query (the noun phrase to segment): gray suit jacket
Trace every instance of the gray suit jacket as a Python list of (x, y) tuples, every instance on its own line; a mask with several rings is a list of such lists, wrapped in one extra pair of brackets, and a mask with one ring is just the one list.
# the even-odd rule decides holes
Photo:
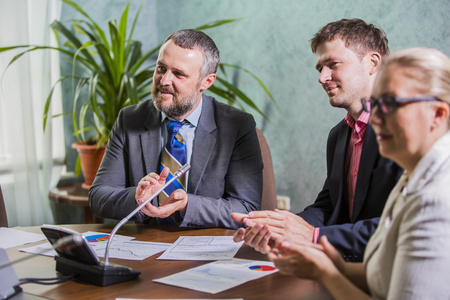
[[(191, 159), (191, 167), (188, 178), (188, 193), (189, 199), (186, 212), (180, 227), (215, 227), (238, 228), (240, 224), (233, 221), (230, 216), (232, 212), (246, 213), (260, 209), (262, 189), (262, 171), (263, 167), (260, 149), (255, 127), (255, 121), (251, 115), (217, 101), (213, 98), (203, 95), (203, 106), (195, 136)], [(95, 215), (106, 218), (121, 219), (136, 208), (135, 191), (138, 182), (150, 172), (159, 173), (161, 147), (161, 113), (155, 109), (151, 100), (122, 109), (111, 132), (106, 151), (98, 172), (89, 192), (89, 200), (92, 211)], [(139, 222), (145, 221), (138, 216), (134, 219)]]

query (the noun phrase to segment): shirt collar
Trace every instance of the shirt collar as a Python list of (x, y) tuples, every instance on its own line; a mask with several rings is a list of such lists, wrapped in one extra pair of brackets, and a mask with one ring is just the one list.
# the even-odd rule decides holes
[(348, 113), (347, 114), (344, 120), (348, 126), (357, 131), (358, 133), (366, 127), (368, 123), (370, 117), (370, 113), (363, 111), (356, 122), (355, 121), (352, 116)]

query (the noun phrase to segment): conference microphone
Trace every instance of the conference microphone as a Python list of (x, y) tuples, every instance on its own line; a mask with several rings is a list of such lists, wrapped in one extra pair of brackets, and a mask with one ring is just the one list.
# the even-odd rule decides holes
[(174, 181), (182, 176), (187, 173), (190, 168), (190, 164), (184, 164), (180, 169), (176, 171), (171, 179), (165, 183), (166, 184), (154, 193), (146, 200), (137, 207), (129, 214), (118, 223), (113, 229), (107, 242), (107, 247), (106, 245), (105, 251), (104, 262), (105, 268), (109, 265), (109, 247), (112, 241), (114, 236), (120, 227), (126, 223), (132, 217), (152, 200), (156, 197), (167, 187)]
[(159, 195), (163, 190), (175, 180), (185, 174), (190, 168), (190, 164), (186, 164), (175, 172), (173, 177), (166, 181), (165, 185), (155, 192), (146, 200), (124, 218), (113, 228), (106, 245), (104, 261), (102, 263), (89, 244), (85, 237), (80, 234), (64, 228), (50, 225), (45, 225), (40, 228), (52, 244), (55, 250), (59, 255), (55, 256), (56, 264), (56, 271), (66, 275), (73, 275), (80, 280), (85, 281), (101, 286), (105, 286), (137, 278), (140, 272), (124, 266), (109, 263), (109, 249), (116, 232), (139, 211), (153, 199)]

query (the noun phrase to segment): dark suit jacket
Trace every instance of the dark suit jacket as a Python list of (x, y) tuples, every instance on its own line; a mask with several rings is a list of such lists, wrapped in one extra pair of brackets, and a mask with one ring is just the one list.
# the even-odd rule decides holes
[[(233, 221), (229, 215), (233, 212), (247, 213), (260, 208), (262, 189), (262, 173), (263, 167), (260, 148), (255, 128), (255, 121), (251, 115), (217, 101), (213, 98), (203, 95), (202, 111), (194, 138), (188, 181), (188, 203), (181, 227), (215, 227), (238, 228), (240, 224)], [(161, 113), (155, 109), (151, 100), (122, 109), (111, 132), (104, 158), (89, 193), (89, 203), (94, 214), (106, 218), (121, 219), (136, 208), (135, 191), (138, 181), (151, 172), (159, 173), (160, 155), (162, 146), (161, 135)], [(144, 220), (137, 215), (135, 220), (142, 223)]]
[(325, 235), (332, 244), (339, 250), (347, 261), (362, 261), (366, 244), (376, 228), (388, 196), (403, 172), (401, 168), (390, 160), (380, 156), (375, 134), (369, 123), (367, 127), (364, 139), (355, 192), (352, 218), (350, 220), (348, 206), (343, 198), (345, 172), (344, 169), (346, 152), (352, 129), (343, 120), (330, 131), (327, 143), (327, 177), (322, 190), (314, 203), (298, 214), (314, 227), (320, 227), (320, 236)]

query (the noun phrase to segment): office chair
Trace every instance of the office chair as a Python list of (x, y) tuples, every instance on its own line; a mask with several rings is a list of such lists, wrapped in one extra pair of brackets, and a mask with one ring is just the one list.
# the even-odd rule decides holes
[(277, 206), (277, 196), (275, 180), (272, 160), (269, 147), (267, 142), (263, 134), (260, 129), (256, 128), (257, 135), (259, 140), (264, 167), (263, 172), (263, 187), (261, 203), (261, 210), (274, 210)]
[(8, 222), (7, 217), (5, 204), (1, 188), (1, 185), (0, 187), (0, 227), (8, 227)]

